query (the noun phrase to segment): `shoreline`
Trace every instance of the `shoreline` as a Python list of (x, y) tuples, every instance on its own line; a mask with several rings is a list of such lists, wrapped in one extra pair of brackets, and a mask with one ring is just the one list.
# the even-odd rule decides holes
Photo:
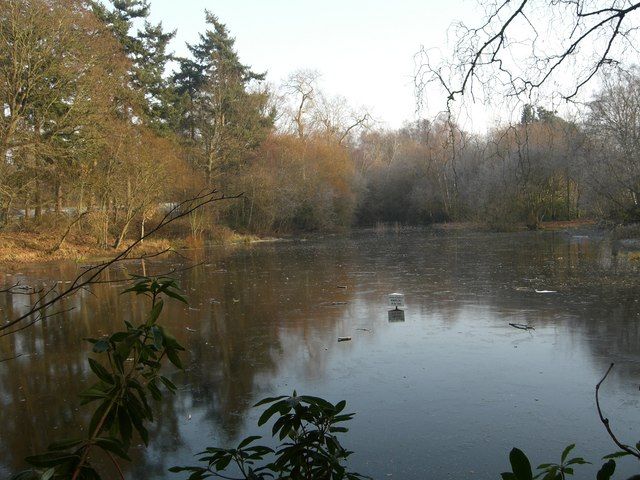
[[(31, 232), (0, 232), (0, 267), (5, 269), (14, 265), (39, 264), (57, 261), (72, 261), (81, 262), (102, 260), (107, 259), (120, 252), (130, 243), (125, 244), (120, 249), (106, 248), (95, 245), (95, 241), (85, 236), (79, 235), (72, 236), (56, 249), (60, 239), (50, 234), (38, 234)], [(303, 240), (317, 234), (295, 234), (278, 237), (248, 235), (235, 233), (219, 241), (202, 243), (196, 246), (222, 246), (264, 243), (297, 239)], [(148, 239), (132, 251), (134, 255), (150, 255), (166, 249), (183, 250), (192, 246), (186, 239), (158, 237)], [(477, 222), (445, 222), (422, 227), (444, 232), (497, 231), (484, 224)], [(562, 221), (544, 222), (538, 231), (552, 231), (590, 229), (602, 229), (595, 220), (578, 220), (576, 221)], [(370, 227), (380, 231), (395, 230), (401, 231), (408, 228), (419, 228), (393, 224), (386, 224)], [(512, 231), (528, 231), (524, 225), (515, 225)]]
[[(67, 239), (59, 248), (54, 249), (60, 239), (48, 234), (35, 234), (31, 232), (0, 232), (0, 268), (9, 271), (14, 267), (29, 265), (43, 264), (60, 261), (90, 262), (103, 261), (111, 258), (131, 245), (130, 241), (125, 243), (118, 249), (101, 247), (85, 237), (77, 236)], [(152, 255), (164, 250), (175, 251), (180, 251), (193, 248), (185, 239), (160, 237), (149, 238), (132, 250), (132, 256)], [(226, 246), (273, 242), (283, 240), (275, 237), (259, 237), (252, 235), (245, 235), (234, 233), (233, 238), (205, 243), (197, 246)]]

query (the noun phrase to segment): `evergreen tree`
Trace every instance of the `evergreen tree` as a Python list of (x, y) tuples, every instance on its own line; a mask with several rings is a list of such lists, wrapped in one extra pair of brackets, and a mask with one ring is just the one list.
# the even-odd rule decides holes
[(148, 17), (150, 8), (147, 0), (110, 0), (113, 10), (108, 9), (101, 1), (94, 0), (91, 5), (97, 17), (111, 29), (123, 48), (125, 53), (131, 58), (139, 55), (142, 47), (142, 42), (135, 36), (130, 35), (133, 26), (133, 22), (137, 19), (145, 19)]
[[(143, 116), (147, 123), (158, 131), (166, 132), (172, 121), (175, 94), (171, 85), (165, 77), (165, 71), (169, 62), (174, 58), (168, 51), (168, 45), (175, 35), (175, 31), (165, 32), (161, 23), (152, 24), (147, 21), (150, 11), (148, 0), (111, 0), (112, 9), (108, 9), (102, 4), (98, 2), (93, 3), (94, 12), (112, 31), (122, 46), (124, 52), (132, 62), (131, 81), (133, 88), (139, 92), (144, 99), (143, 104)], [(144, 20), (143, 28), (133, 33), (135, 20)]]
[(214, 15), (207, 11), (206, 16), (207, 23), (211, 28), (201, 35), (199, 43), (188, 46), (194, 59), (180, 59), (180, 70), (174, 77), (176, 89), (182, 96), (182, 104), (185, 109), (183, 117), (182, 131), (190, 138), (197, 148), (198, 153), (196, 163), (205, 170), (208, 182), (212, 184), (216, 177), (239, 170), (246, 162), (249, 156), (263, 141), (273, 124), (273, 116), (267, 112), (267, 94), (250, 90), (253, 82), (264, 80), (265, 74), (252, 71), (250, 67), (242, 64), (234, 47), (235, 41), (224, 24)]
[(160, 131), (166, 131), (172, 123), (173, 107), (175, 100), (175, 92), (172, 85), (165, 76), (165, 72), (168, 62), (174, 58), (168, 51), (169, 42), (175, 37), (175, 31), (165, 33), (161, 22), (156, 25), (145, 22), (144, 29), (139, 32), (138, 37), (141, 47), (140, 52), (136, 55), (134, 65), (136, 86), (143, 91), (145, 96), (145, 113), (151, 125)]

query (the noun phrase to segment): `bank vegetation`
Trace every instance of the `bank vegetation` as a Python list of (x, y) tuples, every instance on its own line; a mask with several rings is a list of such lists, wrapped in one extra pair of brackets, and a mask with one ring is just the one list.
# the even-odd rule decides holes
[(109, 3), (75, 0), (0, 0), (0, 231), (5, 244), (52, 253), (65, 248), (119, 249), (136, 238), (181, 200), (211, 188), (238, 199), (196, 211), (162, 234), (173, 242), (190, 245), (239, 238), (237, 234), (280, 235), (298, 232), (332, 231), (383, 224), (420, 225), (444, 222), (471, 222), (497, 229), (539, 228), (544, 221), (567, 222), (588, 219), (618, 223), (640, 222), (640, 75), (635, 70), (609, 71), (581, 118), (569, 120), (539, 105), (524, 105), (520, 122), (496, 128), (483, 136), (462, 130), (448, 115), (411, 122), (398, 129), (381, 129), (366, 110), (350, 106), (346, 99), (328, 95), (320, 89), (319, 72), (298, 69), (278, 85), (267, 83), (265, 74), (242, 63), (228, 27), (211, 12), (206, 12), (207, 27), (184, 59), (171, 54), (170, 43), (176, 34), (148, 21), (150, 4), (142, 0), (125, 0)]

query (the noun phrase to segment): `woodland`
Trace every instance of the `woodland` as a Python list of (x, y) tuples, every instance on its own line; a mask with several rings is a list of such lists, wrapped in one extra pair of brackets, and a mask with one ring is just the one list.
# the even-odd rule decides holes
[(206, 12), (207, 28), (189, 48), (188, 58), (173, 56), (169, 44), (176, 34), (148, 21), (151, 6), (143, 0), (114, 0), (109, 4), (72, 0), (0, 1), (0, 62), (0, 96), (4, 109), (0, 119), (0, 234), (14, 232), (55, 236), (56, 243), (70, 235), (102, 248), (115, 248), (144, 236), (146, 225), (184, 199), (211, 188), (233, 200), (190, 213), (165, 234), (196, 245), (235, 233), (265, 235), (330, 231), (383, 224), (424, 225), (439, 222), (475, 222), (494, 229), (537, 228), (545, 221), (588, 219), (622, 223), (639, 221), (638, 197), (640, 186), (640, 76), (634, 68), (601, 70), (602, 81), (581, 115), (568, 120), (544, 105), (523, 104), (518, 121), (480, 134), (463, 130), (448, 113), (410, 122), (398, 129), (385, 128), (364, 109), (350, 106), (347, 99), (322, 92), (319, 71), (296, 70), (278, 84), (267, 82), (266, 74), (243, 64), (230, 29), (213, 12)]

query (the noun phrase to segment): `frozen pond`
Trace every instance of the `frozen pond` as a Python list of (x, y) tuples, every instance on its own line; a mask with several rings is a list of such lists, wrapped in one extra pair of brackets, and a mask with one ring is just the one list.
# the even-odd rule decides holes
[[(304, 241), (280, 242), (230, 250), (193, 251), (184, 264), (203, 263), (177, 276), (190, 301), (189, 307), (174, 303), (166, 311), (164, 322), (186, 347), (186, 372), (171, 374), (180, 391), (161, 405), (149, 448), (136, 451), (137, 461), (127, 467), (130, 478), (185, 478), (166, 472), (170, 466), (194, 462), (192, 455), (209, 445), (229, 445), (258, 430), (255, 426), (258, 413), (250, 405), (267, 395), (300, 392), (348, 402), (347, 410), (358, 412), (343, 445), (356, 452), (349, 462), (353, 469), (380, 479), (495, 479), (507, 467), (509, 450), (515, 445), (526, 451), (534, 464), (558, 460), (564, 445), (577, 442), (575, 453), (597, 463), (599, 456), (616, 450), (596, 415), (593, 388), (612, 361), (617, 365), (603, 387), (602, 402), (613, 427), (628, 444), (640, 440), (638, 409), (640, 370), (640, 281), (629, 255), (598, 233), (517, 233), (513, 234), (412, 232), (399, 234), (367, 232)], [(22, 457), (45, 449), (50, 441), (74, 435), (78, 393), (89, 376), (83, 337), (102, 335), (120, 328), (122, 320), (143, 318), (144, 304), (119, 293), (123, 285), (106, 283), (64, 302), (74, 310), (0, 344), (0, 357), (25, 354), (0, 366), (0, 478), (23, 465)], [(26, 267), (5, 279), (34, 285), (75, 276), (75, 263)], [(406, 300), (404, 321), (389, 321), (387, 293), (404, 292)], [(1, 313), (10, 317), (30, 301), (29, 296), (0, 296)], [(147, 274), (178, 267), (176, 260), (145, 263)], [(110, 272), (111, 279), (142, 271), (139, 261)], [(620, 473), (635, 474), (636, 463), (623, 460), (618, 464)], [(535, 331), (516, 330), (509, 323), (532, 324)], [(582, 467), (583, 477), (594, 477), (595, 467)], [(338, 336), (351, 336), (351, 341), (337, 343)]]

